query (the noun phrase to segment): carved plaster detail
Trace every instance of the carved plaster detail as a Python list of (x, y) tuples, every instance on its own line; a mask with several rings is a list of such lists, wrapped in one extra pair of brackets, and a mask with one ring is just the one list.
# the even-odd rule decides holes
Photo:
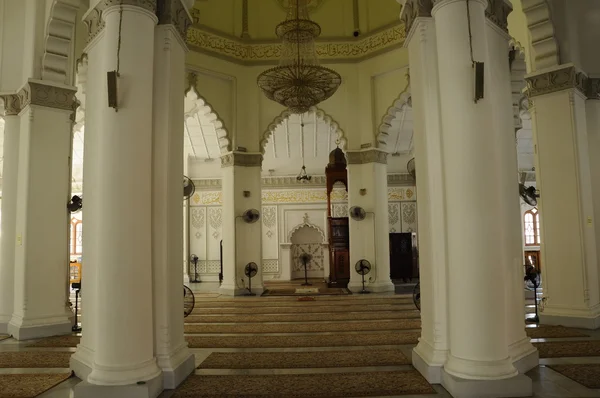
[(18, 94), (20, 103), (22, 109), (29, 105), (33, 105), (65, 110), (74, 111), (76, 110), (78, 103), (75, 97), (76, 91), (76, 87), (60, 87), (46, 84), (45, 82), (33, 80), (29, 80), (27, 84), (22, 88)]
[(157, 14), (160, 25), (173, 25), (180, 35), (182, 40), (185, 40), (187, 36), (187, 30), (192, 24), (191, 16), (183, 5), (181, 0), (167, 0), (158, 2), (157, 7)]
[(416, 19), (420, 17), (431, 17), (431, 11), (433, 7), (432, 0), (407, 0), (403, 6), (400, 19), (404, 23), (407, 35), (409, 33)]
[(527, 87), (527, 93), (530, 98), (551, 93), (569, 89), (576, 89), (584, 94), (588, 94), (588, 85), (590, 82), (587, 76), (582, 72), (576, 69), (576, 67), (571, 65), (560, 69), (554, 70), (531, 76), (526, 77)]
[(387, 157), (388, 153), (380, 150), (375, 149), (371, 149), (366, 151), (348, 151), (346, 154), (348, 164), (359, 164), (376, 163), (387, 164)]
[(4, 102), (4, 108), (5, 116), (11, 116), (18, 115), (22, 109), (20, 99), (18, 95), (14, 94), (6, 95), (1, 97)]
[(130, 6), (143, 8), (155, 14), (157, 11), (157, 0), (103, 0), (92, 10), (91, 10), (84, 20), (86, 26), (88, 31), (88, 43), (98, 35), (103, 30), (105, 23), (102, 13), (108, 8), (114, 6)]
[[(187, 42), (190, 47), (198, 51), (221, 56), (230, 61), (242, 64), (269, 64), (278, 62), (281, 55), (281, 42), (249, 42), (233, 36), (227, 36), (220, 32), (213, 31), (204, 26), (192, 26), (187, 33)], [(399, 47), (403, 45), (406, 35), (402, 24), (397, 23), (388, 28), (366, 35), (361, 39), (334, 39), (326, 41), (317, 41), (314, 46), (318, 58), (323, 62), (327, 61), (332, 62), (341, 60), (353, 62), (358, 62), (378, 54), (382, 51)]]
[(239, 166), (246, 167), (261, 167), (263, 158), (262, 154), (250, 153), (236, 152), (232, 152), (221, 156), (221, 167)]
[(586, 95), (588, 99), (593, 99), (600, 100), (600, 78), (589, 78), (589, 81), (588, 86), (586, 91)]
[(555, 66), (560, 64), (560, 59), (558, 41), (555, 35), (554, 25), (550, 13), (550, 7), (547, 0), (522, 0), (522, 8), (526, 18), (529, 32), (530, 32), (531, 42), (533, 49), (533, 61), (532, 70), (541, 70)]
[(504, 0), (488, 0), (488, 6), (485, 12), (486, 17), (493, 23), (505, 32), (508, 33), (508, 16), (512, 11), (512, 6)]

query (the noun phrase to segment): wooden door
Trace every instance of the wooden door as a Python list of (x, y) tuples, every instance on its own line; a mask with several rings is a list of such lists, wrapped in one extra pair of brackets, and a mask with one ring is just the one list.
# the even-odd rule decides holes
[(396, 280), (408, 281), (413, 278), (415, 278), (419, 275), (414, 275), (414, 271), (413, 266), (414, 262), (412, 248), (412, 233), (389, 233), (390, 246), (390, 273), (391, 279)]
[(337, 218), (329, 217), (329, 237), (330, 259), (330, 268), (329, 287), (347, 287), (350, 277), (349, 250), (349, 223), (347, 217)]

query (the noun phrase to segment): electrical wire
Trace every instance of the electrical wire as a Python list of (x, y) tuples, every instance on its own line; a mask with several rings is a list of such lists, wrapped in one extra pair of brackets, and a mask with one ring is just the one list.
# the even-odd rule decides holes
[(469, 0), (466, 0), (467, 14), (468, 26), (469, 36), (470, 52), (471, 60), (474, 67), (475, 63), (473, 53), (472, 33), (471, 26), (470, 9), (469, 4)]
[(117, 78), (119, 76), (120, 64), (120, 54), (122, 38), (122, 32), (123, 10), (123, 0), (121, 0), (120, 3), (120, 11), (119, 24), (118, 33), (117, 54), (117, 66), (116, 70), (117, 74)]

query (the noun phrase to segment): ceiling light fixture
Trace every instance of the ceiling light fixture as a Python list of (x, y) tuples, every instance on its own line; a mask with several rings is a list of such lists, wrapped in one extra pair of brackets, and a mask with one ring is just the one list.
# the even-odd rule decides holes
[(312, 107), (332, 96), (341, 84), (341, 77), (337, 72), (319, 65), (315, 47), (315, 38), (319, 36), (321, 32), (320, 26), (308, 18), (307, 0), (290, 0), (286, 20), (277, 25), (276, 34), (282, 40), (281, 55), (279, 66), (266, 70), (258, 76), (257, 84), (268, 98), (288, 108), (292, 113), (299, 114), (305, 113)]
[(303, 164), (300, 172), (298, 176), (296, 177), (298, 181), (310, 181), (312, 177), (306, 173), (306, 168), (304, 162), (304, 125), (303, 121), (302, 114), (300, 116), (301, 136), (300, 134), (301, 142), (301, 155)]

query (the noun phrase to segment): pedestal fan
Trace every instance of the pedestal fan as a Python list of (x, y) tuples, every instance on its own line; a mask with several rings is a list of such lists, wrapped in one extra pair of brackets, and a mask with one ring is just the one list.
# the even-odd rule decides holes
[(192, 180), (188, 177), (184, 175), (183, 178), (183, 194), (184, 200), (190, 199), (193, 195), (195, 192), (195, 185)]
[(362, 278), (362, 290), (358, 293), (362, 294), (366, 294), (371, 292), (367, 290), (365, 288), (365, 275), (369, 273), (371, 270), (371, 265), (369, 261), (365, 259), (360, 259), (355, 265), (355, 270)]
[(541, 279), (539, 271), (533, 266), (529, 265), (526, 269), (526, 274), (524, 278), (526, 285), (526, 287), (530, 289), (533, 288), (534, 294), (535, 316), (527, 320), (537, 323), (539, 323), (538, 307), (537, 290), (541, 283)]
[(201, 282), (198, 280), (198, 269), (197, 267), (199, 258), (197, 255), (193, 254), (190, 257), (190, 261), (194, 266), (194, 280), (189, 282), (193, 283), (197, 283)]
[(252, 262), (250, 262), (245, 266), (244, 273), (248, 279), (248, 293), (244, 294), (247, 296), (255, 296), (256, 294), (252, 292), (251, 287), (251, 282), (252, 278), (256, 275), (258, 271), (258, 267), (256, 263)]
[(184, 288), (183, 292), (184, 296), (184, 318), (191, 314), (194, 308), (195, 304), (195, 298), (193, 293), (191, 289), (188, 287), (184, 285), (183, 288)]
[(70, 213), (74, 213), (80, 211), (82, 208), (82, 197), (75, 195), (74, 195), (69, 202), (68, 201), (67, 207)]
[(312, 284), (308, 282), (307, 273), (307, 267), (308, 263), (312, 260), (312, 255), (311, 255), (307, 253), (304, 253), (299, 256), (300, 261), (303, 263), (304, 267), (305, 279), (305, 283), (302, 284), (302, 286), (312, 286)]

